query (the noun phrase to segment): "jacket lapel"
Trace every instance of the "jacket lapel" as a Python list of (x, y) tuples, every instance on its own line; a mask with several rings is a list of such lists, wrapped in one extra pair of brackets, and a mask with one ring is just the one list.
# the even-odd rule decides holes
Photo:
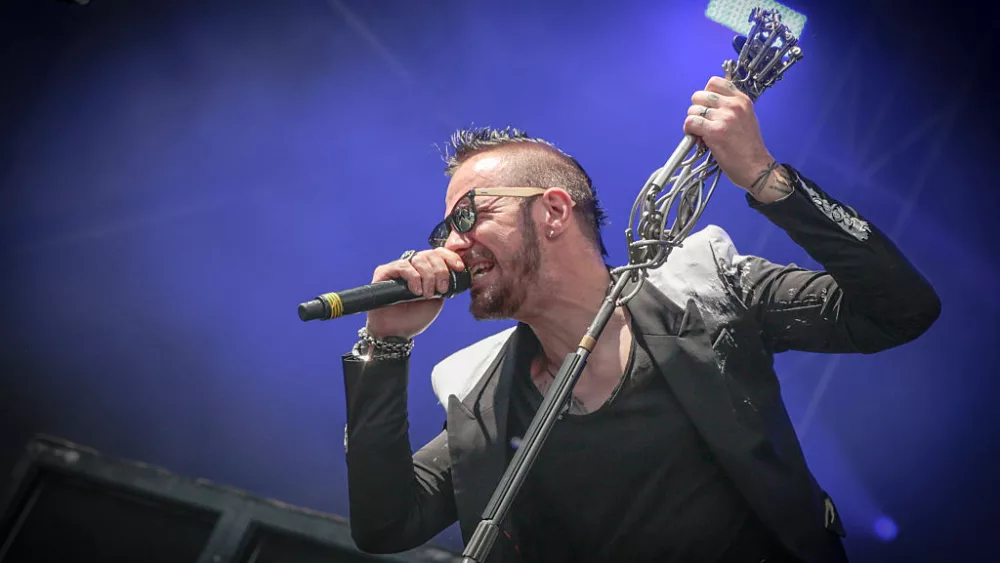
[[(735, 402), (743, 399), (730, 392), (723, 370), (717, 366), (710, 333), (694, 301), (690, 299), (682, 310), (672, 303), (657, 288), (648, 285), (628, 304), (638, 330), (637, 337), (645, 338), (654, 361), (662, 372), (679, 403), (705, 441), (716, 460), (740, 491), (764, 524), (781, 536), (787, 547), (796, 552), (795, 538), (809, 537), (815, 524), (801, 516), (810, 514), (816, 500), (810, 496), (815, 486), (808, 471), (800, 472), (776, 451), (773, 444), (763, 432), (764, 424), (756, 410), (737, 415)], [(826, 507), (827, 528), (836, 514), (831, 501)], [(787, 533), (797, 527), (798, 533)], [(743, 423), (739, 416), (748, 417)]]
[(628, 305), (638, 337), (644, 339), (654, 362), (658, 366), (683, 409), (719, 460), (726, 465), (760, 445), (764, 436), (741, 423), (737, 416), (724, 375), (717, 363), (710, 336), (701, 313), (693, 300), (689, 300), (682, 309), (649, 283), (645, 283), (642, 289)]
[(462, 401), (452, 394), (448, 403), (448, 432), (456, 505), (463, 536), (467, 542), (478, 523), (507, 465), (507, 417), (511, 387), (522, 348), (531, 344), (530, 327), (519, 325), (478, 383)]

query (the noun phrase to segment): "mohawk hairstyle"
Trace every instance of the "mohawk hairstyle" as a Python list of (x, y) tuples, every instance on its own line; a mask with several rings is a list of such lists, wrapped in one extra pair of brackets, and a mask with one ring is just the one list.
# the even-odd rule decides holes
[[(605, 258), (608, 253), (601, 236), (601, 227), (606, 224), (607, 216), (599, 202), (590, 177), (576, 159), (559, 149), (552, 143), (540, 138), (530, 137), (525, 131), (509, 127), (501, 129), (482, 127), (458, 130), (452, 134), (443, 155), (446, 176), (451, 177), (467, 159), (481, 152), (497, 148), (520, 145), (541, 147), (555, 158), (544, 158), (532, 159), (529, 164), (511, 172), (510, 182), (519, 186), (545, 188), (555, 186), (564, 187), (576, 204), (574, 212), (580, 214), (582, 231)], [(527, 200), (521, 205), (528, 205)]]

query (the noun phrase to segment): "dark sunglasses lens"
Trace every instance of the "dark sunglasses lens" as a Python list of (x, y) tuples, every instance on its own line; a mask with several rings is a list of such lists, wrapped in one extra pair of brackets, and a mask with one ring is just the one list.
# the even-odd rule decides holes
[(476, 219), (476, 214), (473, 208), (469, 207), (463, 207), (454, 209), (452, 216), (453, 223), (457, 231), (461, 233), (465, 233), (471, 230), (475, 223)]
[(449, 236), (452, 227), (460, 233), (465, 233), (471, 230), (476, 221), (476, 213), (475, 208), (472, 205), (456, 207), (447, 219), (435, 226), (428, 240), (433, 248), (443, 246)]
[(448, 220), (446, 219), (435, 226), (429, 238), (430, 245), (433, 247), (442, 247), (450, 234), (450, 229)]

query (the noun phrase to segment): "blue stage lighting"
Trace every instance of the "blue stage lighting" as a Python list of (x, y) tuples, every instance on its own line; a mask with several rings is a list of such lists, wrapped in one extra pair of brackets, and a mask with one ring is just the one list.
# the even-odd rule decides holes
[(767, 10), (777, 10), (781, 15), (781, 20), (797, 38), (801, 38), (806, 21), (806, 16), (786, 6), (772, 0), (710, 0), (705, 14), (709, 19), (725, 26), (742, 35), (747, 35), (750, 30), (749, 16), (753, 8), (758, 7)]
[(891, 518), (885, 517), (879, 517), (874, 524), (874, 530), (877, 536), (882, 540), (886, 542), (894, 540), (898, 533), (898, 528), (895, 522)]

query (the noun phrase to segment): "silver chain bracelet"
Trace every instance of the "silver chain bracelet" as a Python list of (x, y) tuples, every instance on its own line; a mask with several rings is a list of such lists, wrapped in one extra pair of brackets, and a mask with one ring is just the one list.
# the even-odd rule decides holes
[(389, 337), (385, 339), (376, 339), (369, 334), (366, 327), (362, 327), (358, 332), (359, 340), (354, 349), (354, 354), (369, 359), (396, 359), (405, 358), (409, 356), (414, 344), (413, 339), (406, 339), (395, 337)]

